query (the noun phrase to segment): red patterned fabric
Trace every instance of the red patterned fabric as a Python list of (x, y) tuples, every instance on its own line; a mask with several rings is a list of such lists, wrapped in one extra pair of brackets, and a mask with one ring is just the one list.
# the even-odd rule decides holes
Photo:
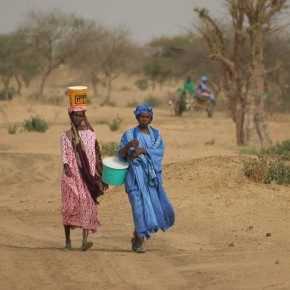
[[(91, 196), (89, 191), (80, 174), (71, 142), (68, 137), (65, 131), (61, 136), (61, 140), (62, 160), (63, 164), (68, 164), (72, 172), (73, 177), (67, 177), (64, 171), (62, 173), (61, 183), (62, 201), (62, 216), (64, 225), (69, 225), (73, 228), (77, 227), (90, 230), (95, 232), (100, 224), (97, 215), (97, 207)], [(96, 161), (96, 157), (95, 146), (96, 136), (94, 132), (90, 130), (79, 130), (79, 136), (82, 140), (86, 154), (87, 155), (92, 175), (95, 175)]]
[(70, 106), (68, 109), (68, 111), (69, 113), (76, 112), (84, 111), (85, 112), (87, 111), (87, 107), (85, 106)]

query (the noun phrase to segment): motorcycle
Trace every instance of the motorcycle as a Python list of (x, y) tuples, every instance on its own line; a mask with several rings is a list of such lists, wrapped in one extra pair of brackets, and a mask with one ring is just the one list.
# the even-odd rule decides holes
[(168, 103), (171, 111), (174, 115), (179, 116), (180, 116), (185, 112), (191, 112), (193, 108), (194, 100), (194, 96), (188, 93), (182, 94), (183, 93), (179, 93), (172, 96)]
[(208, 93), (203, 92), (202, 94), (198, 95), (196, 95), (195, 100), (194, 109), (195, 111), (206, 110), (207, 112), (208, 117), (211, 118), (213, 114), (214, 102), (210, 97), (210, 94)]

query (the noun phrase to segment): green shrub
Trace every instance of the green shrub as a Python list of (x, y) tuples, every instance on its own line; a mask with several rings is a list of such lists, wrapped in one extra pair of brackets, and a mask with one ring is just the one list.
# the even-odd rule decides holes
[(24, 125), (24, 129), (30, 132), (34, 131), (37, 132), (44, 132), (48, 129), (48, 125), (44, 119), (41, 119), (38, 115), (34, 117), (32, 116), (30, 120), (25, 120)]
[(262, 149), (261, 152), (262, 155), (269, 155), (274, 157), (278, 157), (280, 159), (286, 160), (290, 160), (290, 141), (289, 139), (282, 142), (283, 143), (278, 143), (274, 146), (267, 149)]
[(11, 134), (15, 134), (17, 131), (17, 127), (14, 123), (13, 125), (9, 125), (8, 129), (8, 133)]
[(101, 154), (104, 156), (115, 156), (116, 151), (118, 148), (118, 144), (115, 142), (111, 142), (107, 143), (101, 144)]
[(147, 90), (149, 86), (148, 81), (145, 79), (140, 79), (135, 82), (136, 87), (143, 91)]
[(126, 106), (128, 108), (133, 108), (137, 107), (138, 103), (137, 101), (130, 101), (132, 102), (128, 102)]
[(129, 88), (126, 86), (122, 86), (120, 89), (120, 91), (129, 91)]
[(117, 131), (119, 128), (122, 121), (123, 120), (119, 117), (116, 118), (112, 120), (114, 121), (108, 123), (108, 127), (109, 126), (111, 131)]
[(258, 156), (260, 155), (260, 151), (253, 147), (242, 146), (238, 148), (240, 154), (249, 155), (254, 155)]
[(109, 121), (104, 119), (99, 119), (101, 120), (97, 120), (96, 123), (97, 124), (102, 125), (106, 125), (110, 122)]
[(274, 160), (276, 161), (271, 161), (269, 165), (269, 169), (267, 177), (265, 181), (265, 183), (269, 183), (273, 180), (277, 181), (278, 184), (290, 184), (290, 167), (282, 160)]
[(208, 145), (214, 145), (215, 144), (215, 140), (213, 139), (207, 141), (203, 144)]
[(290, 184), (290, 168), (284, 161), (280, 159), (276, 160), (269, 160), (263, 156), (259, 158), (248, 161), (243, 161), (244, 171), (245, 175), (252, 180), (257, 182), (270, 183), (275, 180), (278, 184)]
[(0, 90), (0, 100), (11, 100), (13, 97), (15, 93), (13, 89), (8, 89), (7, 97), (5, 94), (5, 90)]
[(100, 104), (101, 107), (106, 106), (112, 107), (116, 107), (117, 106), (115, 102), (110, 102), (112, 101), (108, 102), (104, 103), (106, 102), (104, 102)]
[(256, 182), (263, 182), (265, 183), (266, 178), (268, 174), (268, 166), (267, 161), (268, 160), (259, 158), (260, 159), (252, 159), (249, 161), (243, 161), (243, 169), (246, 176), (250, 179)]
[(154, 107), (159, 107), (161, 104), (162, 103), (160, 99), (159, 99), (155, 97), (151, 96), (146, 98), (145, 97), (144, 102), (148, 103), (149, 106)]
[(62, 104), (64, 99), (63, 97), (59, 96), (52, 96), (54, 97), (50, 97), (47, 101), (48, 104), (57, 105), (57, 106)]

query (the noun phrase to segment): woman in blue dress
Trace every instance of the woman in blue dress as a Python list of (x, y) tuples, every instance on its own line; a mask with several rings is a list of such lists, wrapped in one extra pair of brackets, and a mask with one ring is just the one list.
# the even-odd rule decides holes
[(173, 225), (175, 220), (175, 216), (173, 208), (164, 190), (162, 183), (162, 160), (164, 153), (164, 144), (158, 130), (150, 126), (153, 119), (153, 110), (147, 103), (137, 106), (134, 113), (139, 124), (135, 127), (127, 130), (123, 135), (117, 153), (117, 157), (121, 160), (129, 162), (129, 166), (125, 180), (125, 188), (128, 195), (131, 206), (135, 228), (131, 241), (132, 245), (132, 250), (141, 253), (145, 253), (145, 238), (149, 239), (151, 234), (156, 232), (160, 229), (164, 231)]

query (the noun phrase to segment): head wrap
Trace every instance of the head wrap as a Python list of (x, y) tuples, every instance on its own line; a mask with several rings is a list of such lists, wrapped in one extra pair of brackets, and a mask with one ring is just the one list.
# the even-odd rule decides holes
[(150, 106), (146, 103), (142, 104), (141, 104), (137, 106), (134, 112), (134, 113), (136, 117), (137, 120), (139, 116), (142, 112), (150, 113), (149, 114), (151, 115), (152, 121), (153, 119), (153, 111), (151, 106)]
[(205, 76), (203, 76), (200, 78), (202, 82), (206, 82), (207, 81), (207, 77)]
[(75, 112), (79, 112), (83, 111), (85, 112), (87, 111), (87, 107), (85, 106), (69, 106), (68, 111), (70, 113)]

